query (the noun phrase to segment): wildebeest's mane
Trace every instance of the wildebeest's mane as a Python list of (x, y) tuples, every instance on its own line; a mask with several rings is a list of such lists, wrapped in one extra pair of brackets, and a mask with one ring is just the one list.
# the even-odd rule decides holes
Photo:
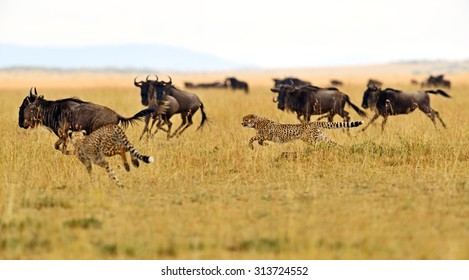
[(387, 88), (382, 91), (390, 91), (398, 93), (401, 93), (403, 91), (391, 88)]
[(70, 98), (58, 99), (53, 102), (74, 102), (82, 104), (86, 103), (90, 103), (86, 101), (84, 101), (82, 100), (77, 97), (68, 97)]

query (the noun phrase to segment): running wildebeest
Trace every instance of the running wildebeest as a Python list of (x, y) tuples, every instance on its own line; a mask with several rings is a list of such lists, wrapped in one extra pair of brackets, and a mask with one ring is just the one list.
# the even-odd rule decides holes
[(275, 88), (278, 88), (283, 85), (300, 86), (305, 86), (312, 85), (310, 82), (293, 77), (286, 77), (288, 78), (280, 79), (273, 78)]
[[(350, 120), (349, 113), (344, 110), (345, 104), (349, 105), (361, 116), (366, 117), (366, 113), (357, 106), (351, 102), (349, 96), (335, 88), (321, 88), (314, 86), (306, 86), (298, 87), (290, 85), (283, 85), (279, 88), (272, 88), (271, 92), (278, 93), (277, 100), (272, 100), (277, 103), (278, 109), (296, 113), (297, 117), (300, 122), (309, 122), (312, 115), (325, 115), (318, 118), (318, 120), (327, 117), (329, 122), (333, 122), (333, 118), (337, 113), (347, 122)], [(303, 121), (301, 118), (303, 115)]]
[(421, 83), (421, 88), (428, 87), (441, 87), (450, 89), (451, 87), (451, 83), (450, 81), (445, 79), (443, 74), (436, 76), (434, 76), (430, 75), (426, 80)]
[(239, 89), (244, 90), (245, 94), (249, 92), (248, 84), (246, 82), (242, 81), (239, 80), (234, 77), (228, 77), (225, 79), (225, 83), (234, 91), (234, 90)]
[(443, 121), (438, 112), (430, 107), (430, 99), (429, 94), (439, 94), (445, 97), (450, 98), (448, 94), (442, 90), (421, 90), (413, 92), (404, 92), (389, 88), (382, 90), (377, 87), (372, 86), (367, 88), (363, 96), (362, 107), (366, 109), (369, 108), (375, 112), (375, 114), (368, 124), (361, 130), (363, 131), (380, 116), (384, 117), (382, 124), (382, 131), (384, 131), (384, 127), (387, 121), (388, 116), (392, 115), (407, 114), (412, 113), (417, 107), (428, 116), (436, 127), (435, 116), (439, 119), (443, 127), (446, 128), (446, 125)]
[(53, 101), (44, 99), (42, 95), (38, 96), (36, 88), (34, 88), (34, 95), (31, 88), (29, 96), (26, 96), (19, 110), (19, 126), (25, 129), (30, 127), (33, 128), (41, 124), (56, 134), (59, 138), (54, 145), (55, 149), (60, 150), (66, 155), (67, 138), (68, 136), (67, 131), (70, 129), (74, 131), (86, 130), (88, 134), (104, 125), (109, 124), (121, 124), (125, 127), (147, 115), (151, 114), (154, 110), (146, 109), (141, 111), (129, 118), (124, 117), (107, 107), (88, 102), (83, 101), (77, 98), (71, 98), (61, 99)]
[[(193, 124), (192, 117), (200, 108), (202, 116), (201, 122), (197, 130), (201, 128), (207, 119), (207, 117), (204, 110), (204, 106), (198, 96), (192, 93), (185, 91), (179, 89), (172, 85), (172, 80), (169, 76), (169, 82), (160, 81), (156, 80), (151, 82), (153, 87), (153, 91), (155, 95), (157, 104), (161, 103), (167, 98), (172, 97), (176, 100), (179, 105), (179, 108), (175, 114), (181, 114), (182, 122), (181, 124), (170, 137), (178, 136), (182, 134), (187, 128)], [(170, 135), (170, 127), (168, 130), (168, 135)]]
[[(155, 86), (151, 83), (156, 81), (149, 80), (147, 75), (146, 81), (137, 82), (135, 76), (134, 81), (134, 85), (140, 88), (141, 100), (142, 105), (146, 106), (150, 109), (154, 109), (155, 112), (145, 117), (145, 124), (144, 129), (140, 137), (140, 141), (147, 132), (147, 136), (151, 136), (151, 130), (156, 122), (158, 120), (156, 131), (152, 134), (155, 135), (158, 131), (160, 129), (167, 132), (167, 138), (170, 139), (170, 131), (172, 126), (172, 122), (170, 120), (171, 117), (178, 112), (179, 108), (179, 104), (175, 98), (171, 96), (167, 95), (164, 97), (162, 102), (157, 102), (154, 87)], [(168, 129), (163, 129), (162, 127), (165, 123), (168, 127)], [(152, 123), (149, 129), (149, 123), (151, 117), (152, 119)], [(158, 78), (155, 74), (157, 82)]]

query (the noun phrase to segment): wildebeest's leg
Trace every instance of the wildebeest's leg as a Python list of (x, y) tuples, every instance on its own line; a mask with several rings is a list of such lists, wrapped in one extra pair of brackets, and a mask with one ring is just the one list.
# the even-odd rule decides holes
[[(158, 124), (161, 120), (161, 115), (155, 115), (154, 117), (153, 115), (152, 122), (149, 129), (148, 134), (151, 135), (151, 131), (153, 127), (157, 120), (159, 121)], [(158, 127), (157, 125), (157, 129), (158, 131)], [(157, 132), (153, 133), (156, 134), (156, 133)]]
[(150, 120), (151, 114), (146, 116), (145, 117), (145, 124), (144, 129), (141, 135), (139, 140), (141, 140), (144, 135), (148, 130), (148, 125)]
[(388, 118), (388, 115), (383, 115), (383, 119), (384, 117), (382, 124), (382, 132), (384, 132), (384, 128)]
[(102, 167), (105, 168), (110, 178), (114, 180), (119, 187), (123, 187), (123, 185), (118, 179), (114, 171), (106, 160), (102, 157), (95, 162), (97, 165)]
[(372, 123), (378, 118), (379, 118), (379, 113), (376, 113), (370, 121), (361, 131), (365, 131), (368, 126)]
[(435, 127), (436, 127), (435, 115), (438, 119), (439, 119), (442, 124), (444, 128), (446, 128), (446, 124), (443, 121), (439, 115), (439, 113), (428, 106), (429, 107), (419, 107), (419, 109), (427, 115), (432, 121)]
[(56, 150), (60, 150), (60, 145), (61, 145), (63, 141), (62, 138), (60, 138), (55, 142), (54, 147)]
[(151, 131), (153, 127), (156, 122), (156, 118), (154, 118), (150, 127), (149, 133), (149, 135), (150, 133), (152, 138), (159, 130), (160, 130), (162, 125), (163, 125), (163, 121), (161, 117), (161, 114), (158, 119), (158, 121), (155, 132), (152, 135), (151, 132)]
[(175, 131), (171, 137), (174, 137), (179, 131), (184, 125), (185, 127), (185, 125), (187, 121), (187, 112), (183, 113), (181, 113), (182, 122), (181, 124)]
[(329, 120), (330, 114), (330, 113), (323, 115), (318, 118), (317, 121), (321, 120), (325, 118), (328, 118)]
[(299, 123), (303, 123), (306, 118), (306, 117), (303, 118), (304, 120), (301, 119), (301, 115), (302, 117), (303, 115), (299, 113), (297, 113), (297, 119), (301, 122)]
[(170, 137), (170, 134), (172, 126), (172, 122), (168, 119), (166, 121), (168, 127), (167, 134), (167, 139), (171, 138)]
[(434, 112), (436, 116), (440, 121), (442, 124), (445, 129), (446, 127), (446, 125), (442, 119), (437, 111), (434, 111)]
[(193, 124), (192, 117), (192, 115), (189, 111), (188, 117), (187, 115), (188, 122), (184, 128), (178, 133), (178, 136), (180, 136), (187, 128)]

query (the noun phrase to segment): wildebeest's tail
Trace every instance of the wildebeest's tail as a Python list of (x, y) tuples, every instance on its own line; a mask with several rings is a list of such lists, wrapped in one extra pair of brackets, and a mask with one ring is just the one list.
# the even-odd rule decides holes
[(321, 128), (331, 129), (342, 128), (350, 128), (357, 127), (363, 124), (365, 122), (363, 121), (356, 121), (352, 122), (313, 122), (309, 124), (314, 125)]
[(367, 116), (366, 112), (362, 111), (359, 107), (352, 103), (347, 95), (345, 95), (347, 104), (349, 104), (359, 115), (363, 117), (367, 117)]
[(143, 117), (144, 117), (151, 114), (156, 110), (154, 109), (147, 108), (140, 111), (133, 116), (129, 118), (126, 118), (122, 116), (118, 115), (118, 121), (122, 126), (123, 128), (127, 128), (129, 124), (132, 125), (137, 121), (141, 121)]
[(207, 117), (204, 111), (204, 107), (203, 103), (199, 103), (201, 104), (200, 106), (202, 117), (201, 123), (200, 124), (198, 128), (196, 129), (199, 130), (205, 122), (206, 120), (207, 122)]
[(451, 96), (444, 91), (439, 89), (437, 90), (425, 90), (426, 93), (437, 94), (443, 95), (444, 97), (451, 98)]

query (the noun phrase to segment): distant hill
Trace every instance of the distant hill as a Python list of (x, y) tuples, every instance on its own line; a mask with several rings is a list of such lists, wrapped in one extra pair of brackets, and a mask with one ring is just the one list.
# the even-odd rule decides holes
[(48, 68), (71, 69), (147, 69), (166, 70), (189, 71), (215, 71), (245, 68), (250, 66), (240, 64), (210, 55), (196, 52), (181, 48), (161, 45), (119, 45), (99, 46), (77, 47), (41, 47), (23, 46), (4, 44), (0, 44), (0, 68)]

